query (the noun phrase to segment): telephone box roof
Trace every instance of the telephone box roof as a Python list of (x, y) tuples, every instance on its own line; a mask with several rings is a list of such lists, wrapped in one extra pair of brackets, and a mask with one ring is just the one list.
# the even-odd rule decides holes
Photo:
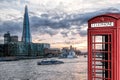
[(120, 19), (120, 13), (106, 13), (108, 14), (99, 15), (94, 17), (89, 20), (89, 21), (97, 17), (106, 16), (111, 17), (116, 19)]

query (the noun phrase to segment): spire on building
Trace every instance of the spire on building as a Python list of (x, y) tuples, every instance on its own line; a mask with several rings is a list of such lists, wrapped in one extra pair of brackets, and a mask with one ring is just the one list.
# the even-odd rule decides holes
[(22, 42), (24, 42), (28, 43), (32, 41), (31, 36), (29, 24), (29, 18), (27, 4), (25, 7), (24, 19), (23, 24), (23, 29), (22, 38)]

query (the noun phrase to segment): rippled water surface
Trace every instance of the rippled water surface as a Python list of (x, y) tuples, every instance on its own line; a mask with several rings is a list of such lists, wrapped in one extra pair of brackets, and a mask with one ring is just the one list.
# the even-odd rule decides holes
[[(65, 62), (64, 64), (52, 65), (37, 65), (37, 62), (40, 61), (41, 61), (41, 59), (37, 59), (25, 60), (16, 61), (8, 62), (0, 62), (0, 80), (87, 80), (87, 58), (84, 58), (82, 55), (81, 57), (73, 59), (58, 59)], [(56, 57), (55, 59), (57, 59)]]

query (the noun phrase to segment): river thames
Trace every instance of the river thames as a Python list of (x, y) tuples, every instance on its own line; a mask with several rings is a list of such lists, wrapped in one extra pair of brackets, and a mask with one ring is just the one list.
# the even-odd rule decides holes
[(0, 62), (0, 80), (87, 80), (87, 58), (85, 58), (82, 56), (80, 56), (80, 57), (72, 59), (63, 59), (53, 58), (61, 61), (64, 61), (64, 64), (50, 65), (37, 65), (37, 62), (42, 60), (43, 59), (38, 59), (22, 60), (18, 61), (4, 62)]

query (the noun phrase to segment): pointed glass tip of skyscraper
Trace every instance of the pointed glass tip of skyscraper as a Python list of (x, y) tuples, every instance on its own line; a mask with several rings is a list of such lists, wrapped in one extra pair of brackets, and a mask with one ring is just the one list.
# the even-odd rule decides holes
[(22, 42), (29, 43), (32, 41), (31, 36), (29, 22), (29, 18), (27, 5), (25, 5), (25, 11), (24, 15), (23, 28), (22, 38)]

